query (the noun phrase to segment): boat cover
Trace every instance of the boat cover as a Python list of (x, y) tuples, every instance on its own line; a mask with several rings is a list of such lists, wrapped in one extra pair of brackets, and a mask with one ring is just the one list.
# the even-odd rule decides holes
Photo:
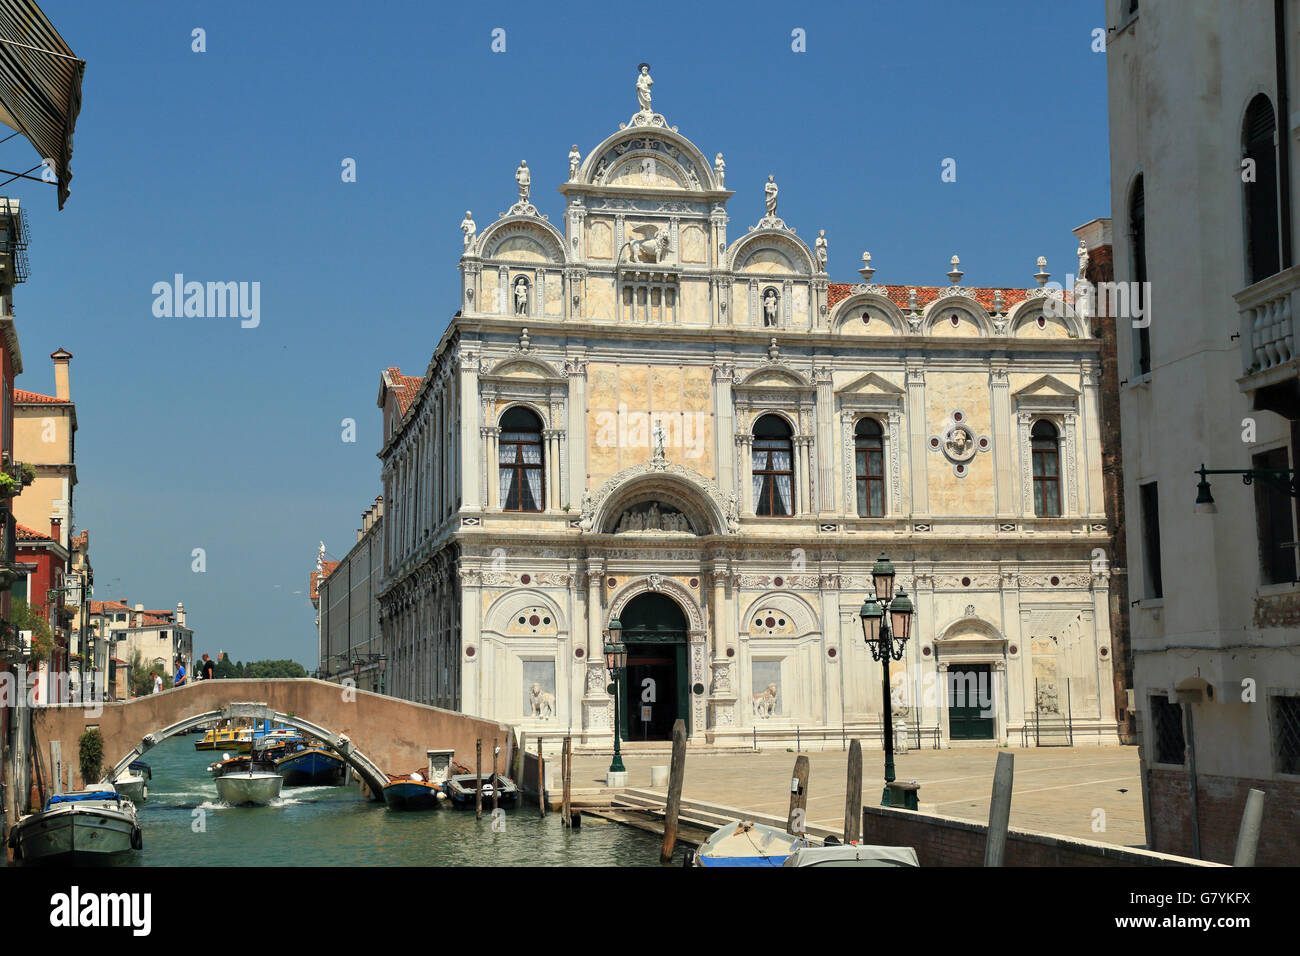
[(808, 866), (894, 866), (919, 867), (916, 851), (912, 847), (860, 845), (840, 845), (842, 846), (806, 847), (797, 849), (782, 863), (785, 867)]
[(118, 800), (120, 796), (114, 791), (88, 791), (83, 792), (52, 795), (47, 802), (46, 809), (56, 804), (96, 800)]

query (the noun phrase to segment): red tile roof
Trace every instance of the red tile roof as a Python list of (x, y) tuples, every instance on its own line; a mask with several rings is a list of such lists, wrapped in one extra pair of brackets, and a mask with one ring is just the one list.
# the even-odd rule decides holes
[(15, 404), (51, 404), (70, 405), (73, 403), (68, 400), (58, 398), (20, 389), (14, 389), (14, 400)]
[(319, 600), (318, 582), (323, 578), (328, 578), (338, 567), (341, 563), (340, 561), (322, 561), (321, 564), (323, 574), (314, 570), (310, 573), (309, 582), (309, 595), (312, 600)]
[[(923, 309), (938, 298), (943, 287), (895, 285), (884, 285), (888, 299), (899, 308), (907, 308), (909, 304), (909, 294), (912, 289), (917, 290), (917, 307)], [(1003, 308), (1008, 309), (1026, 299), (1028, 290), (1017, 288), (978, 288), (972, 290), (976, 302), (987, 311), (992, 311), (995, 293), (1001, 291)], [(832, 308), (837, 304), (851, 295), (854, 284), (830, 282), (828, 286), (828, 306)]]
[(399, 367), (389, 366), (386, 370), (400, 415), (404, 415), (412, 403), (423, 380), (421, 377), (404, 375)]
[(50, 535), (35, 531), (24, 526), (16, 523), (16, 539), (19, 541), (29, 541), (36, 542), (53, 540)]

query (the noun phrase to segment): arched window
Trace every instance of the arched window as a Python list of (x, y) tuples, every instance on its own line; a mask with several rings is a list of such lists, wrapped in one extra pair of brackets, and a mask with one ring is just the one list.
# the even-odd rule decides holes
[(885, 491), (883, 441), (882, 427), (874, 418), (863, 418), (857, 424), (855, 430), (855, 447), (857, 510), (858, 516), (879, 517), (884, 515), (886, 502)]
[[(1145, 213), (1144, 180), (1140, 174), (1136, 179), (1130, 199), (1129, 216), (1132, 248), (1133, 278), (1136, 283), (1136, 300), (1133, 306), (1134, 314), (1147, 318), (1146, 310), (1149, 305), (1144, 294), (1147, 277), (1145, 231)], [(1133, 333), (1135, 370), (1137, 374), (1148, 374), (1151, 370), (1151, 358), (1149, 322), (1143, 322), (1140, 327), (1134, 326)]]
[(1253, 181), (1243, 181), (1246, 237), (1246, 269), (1249, 283), (1254, 284), (1278, 272), (1280, 268), (1280, 242), (1278, 192), (1278, 169), (1275, 144), (1276, 126), (1273, 107), (1268, 97), (1261, 93), (1250, 102), (1243, 124), (1242, 140), (1244, 158), (1252, 162), (1254, 167)]
[(544, 491), (541, 420), (530, 410), (517, 406), (507, 411), (500, 421), (501, 430), (498, 456), (501, 506), (504, 511), (529, 512), (543, 511)]
[(1038, 420), (1031, 429), (1031, 446), (1035, 515), (1046, 517), (1056, 517), (1061, 515), (1059, 446), (1059, 437), (1057, 429), (1049, 420)]
[(756, 514), (762, 516), (789, 516), (794, 514), (793, 450), (790, 426), (778, 415), (765, 415), (756, 422), (753, 433), (753, 489)]

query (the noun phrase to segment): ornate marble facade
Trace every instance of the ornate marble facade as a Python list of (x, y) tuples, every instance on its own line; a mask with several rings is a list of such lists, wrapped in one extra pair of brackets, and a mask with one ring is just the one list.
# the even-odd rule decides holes
[[(1072, 715), (1076, 741), (1115, 742), (1097, 376), (1099, 345), (1082, 322), (1060, 315), (1045, 287), (1007, 290), (962, 287), (956, 256), (945, 287), (877, 285), (866, 255), (860, 283), (833, 283), (825, 270), (832, 253), (823, 234), (813, 249), (776, 214), (776, 182), (753, 174), (742, 208), (764, 211), (754, 226), (731, 233), (721, 152), (713, 161), (647, 104), (584, 156), (570, 151), (558, 224), (538, 212), (520, 179), (518, 202), (480, 231), (466, 214), (461, 301), (410, 404), (393, 418), (382, 450), (386, 579), (380, 603), (393, 692), (547, 733), (572, 732), (583, 744), (609, 744), (613, 706), (601, 657), (604, 628), (643, 594), (664, 595), (680, 607), (688, 699), (678, 702), (693, 738), (740, 742), (799, 729), (805, 746), (821, 732), (838, 748), (841, 730), (878, 736), (882, 701), (880, 669), (864, 646), (859, 616), (876, 555), (887, 550), (917, 607), (913, 639), (895, 670), (894, 707), (908, 722), (950, 738), (949, 671), (988, 667), (993, 740), (1020, 744), (1026, 729)], [(1034, 430), (1043, 421), (1057, 434), (1056, 515), (1036, 498)], [(879, 444), (872, 507), (859, 506), (858, 432), (866, 419)], [(650, 88), (638, 79), (638, 102), (649, 104)]]

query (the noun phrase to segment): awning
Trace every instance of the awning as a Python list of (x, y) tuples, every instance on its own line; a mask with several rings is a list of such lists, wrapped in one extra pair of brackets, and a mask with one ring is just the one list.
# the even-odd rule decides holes
[(58, 205), (61, 210), (69, 194), (70, 160), (73, 148), (73, 134), (81, 103), (81, 86), (86, 62), (77, 58), (33, 0), (0, 0), (0, 121), (24, 135), (48, 164), (58, 182)]

